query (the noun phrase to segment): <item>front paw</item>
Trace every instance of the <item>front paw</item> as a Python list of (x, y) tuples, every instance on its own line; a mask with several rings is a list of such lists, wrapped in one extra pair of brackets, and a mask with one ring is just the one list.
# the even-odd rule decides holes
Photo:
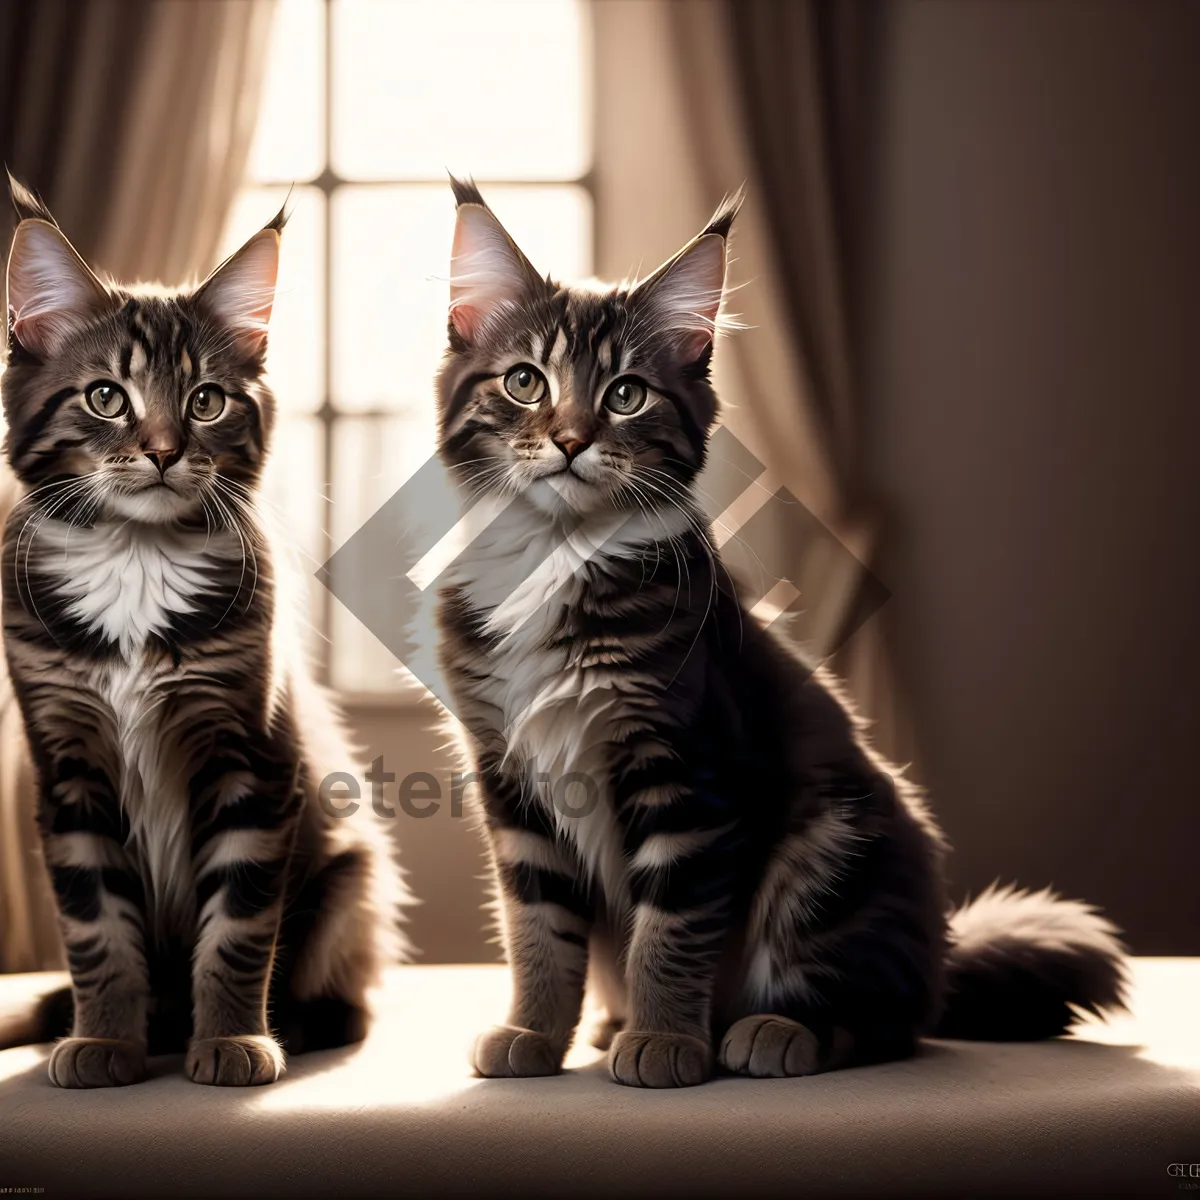
[(623, 1031), (615, 1035), (609, 1055), (610, 1072), (617, 1082), (630, 1086), (656, 1088), (668, 1088), (694, 1086), (704, 1082), (711, 1077), (713, 1066), (712, 1048), (706, 1040), (685, 1034)]
[(128, 1040), (79, 1037), (67, 1037), (56, 1043), (49, 1059), (49, 1077), (56, 1086), (67, 1088), (86, 1088), (122, 1086), (138, 1082), (146, 1078), (146, 1055), (144, 1046)]
[(225, 1086), (253, 1086), (275, 1082), (285, 1071), (285, 1055), (275, 1041), (267, 1035), (241, 1035), (193, 1040), (189, 1043), (185, 1063), (186, 1072), (191, 1080), (198, 1083)]
[(728, 1071), (760, 1078), (805, 1076), (815, 1074), (821, 1069), (818, 1039), (805, 1025), (785, 1017), (769, 1014), (752, 1014), (734, 1023), (722, 1039), (719, 1054), (720, 1063)]
[(511, 1026), (498, 1026), (481, 1035), (476, 1041), (472, 1056), (473, 1067), (478, 1075), (489, 1078), (549, 1076), (556, 1074), (561, 1069), (562, 1054), (545, 1035), (532, 1030)]

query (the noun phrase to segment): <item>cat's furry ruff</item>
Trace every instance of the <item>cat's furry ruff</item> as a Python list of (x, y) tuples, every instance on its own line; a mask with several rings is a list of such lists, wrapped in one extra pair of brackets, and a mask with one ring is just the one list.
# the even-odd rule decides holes
[[(648, 280), (603, 291), (565, 288), (537, 274), (470, 184), (454, 183), (459, 212), (451, 271), (450, 345), (439, 379), (440, 451), (469, 501), (493, 503), (500, 512), (448, 570), (442, 588), (442, 664), (481, 784), (482, 807), (515, 993), (507, 1023), (480, 1037), (473, 1062), (481, 1075), (537, 1075), (557, 1071), (576, 1030), (587, 974), (609, 1008), (610, 1070), (620, 1083), (661, 1087), (700, 1083), (719, 1065), (750, 1076), (798, 1075), (911, 1054), (918, 1036), (935, 1032), (994, 1038), (1054, 1036), (1068, 1028), (1076, 1008), (1098, 1011), (1121, 1004), (1124, 953), (1112, 927), (1084, 904), (996, 889), (949, 918), (942, 876), (943, 838), (917, 790), (871, 749), (864, 728), (834, 681), (753, 621), (724, 569), (692, 489), (718, 409), (708, 376), (734, 203)], [(575, 775), (594, 793), (587, 811), (558, 784)]]
[(39, 778), (38, 819), (72, 975), (73, 1004), (56, 995), (0, 1033), (0, 1045), (66, 1034), (51, 1056), (50, 1077), (62, 1086), (103, 1086), (142, 1078), (147, 1052), (187, 1048), (186, 1070), (198, 1083), (269, 1083), (284, 1070), (284, 1053), (347, 1043), (364, 1036), (376, 974), (402, 947), (396, 922), (404, 892), (387, 832), (367, 815), (337, 820), (317, 803), (319, 781), (355, 762), (327, 697), (307, 678), (286, 587), (288, 574), (256, 502), (275, 411), (262, 366), (282, 214), (197, 288), (173, 293), (100, 281), (78, 258), (43, 207), (14, 185), (20, 216), (9, 265), (9, 356), (3, 379), (7, 456), (23, 487), (5, 530), (3, 596), (6, 656)]

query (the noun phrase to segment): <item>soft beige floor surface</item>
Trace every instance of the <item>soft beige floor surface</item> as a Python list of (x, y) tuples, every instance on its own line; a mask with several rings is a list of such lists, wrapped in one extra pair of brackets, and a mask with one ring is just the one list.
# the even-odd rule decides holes
[[(508, 982), (503, 968), (483, 966), (401, 968), (388, 978), (380, 1021), (363, 1047), (297, 1058), (284, 1081), (262, 1089), (201, 1088), (182, 1078), (180, 1058), (155, 1059), (153, 1079), (133, 1087), (84, 1093), (59, 1091), (46, 1080), (45, 1047), (0, 1052), (0, 1189), (45, 1188), (43, 1195), (146, 1196), (571, 1195), (1024, 1195), (1177, 1194), (1181, 1180), (1167, 1173), (1172, 1162), (1200, 1162), (1200, 960), (1138, 959), (1131, 1016), (1059, 1042), (1005, 1046), (932, 1041), (914, 1060), (801, 1080), (767, 1081), (726, 1078), (683, 1092), (641, 1092), (612, 1084), (596, 1052), (581, 1046), (559, 1078), (488, 1082), (469, 1077), (465, 1055), (476, 1031), (504, 1015)], [(59, 980), (55, 976), (0, 976), (0, 1010)]]

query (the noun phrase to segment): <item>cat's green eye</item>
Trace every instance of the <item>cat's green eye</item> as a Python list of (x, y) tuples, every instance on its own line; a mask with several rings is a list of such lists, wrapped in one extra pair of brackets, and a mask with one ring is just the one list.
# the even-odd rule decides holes
[(540, 401), (546, 394), (547, 384), (544, 376), (535, 368), (527, 364), (520, 364), (509, 371), (504, 378), (504, 387), (509, 396), (521, 404), (531, 405)]
[(617, 415), (628, 416), (640, 411), (645, 405), (647, 394), (646, 386), (636, 379), (619, 379), (611, 385), (604, 397), (604, 406)]
[(224, 411), (227, 402), (225, 394), (221, 388), (213, 384), (204, 384), (197, 388), (191, 395), (188, 408), (189, 414), (194, 420), (205, 422), (215, 420)]
[(117, 418), (125, 412), (129, 404), (128, 397), (122, 388), (115, 384), (107, 382), (98, 382), (89, 386), (84, 394), (87, 405), (96, 415), (108, 419)]

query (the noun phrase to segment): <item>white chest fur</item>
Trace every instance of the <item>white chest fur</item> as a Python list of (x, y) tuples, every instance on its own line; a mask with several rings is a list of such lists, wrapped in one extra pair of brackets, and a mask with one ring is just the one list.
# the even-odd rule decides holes
[(131, 523), (103, 523), (86, 530), (51, 521), (37, 535), (39, 566), (51, 575), (54, 587), (71, 600), (67, 611), (85, 627), (118, 644), (120, 654), (89, 667), (79, 682), (107, 716), (100, 726), (112, 729), (120, 762), (120, 802), (130, 826), (128, 851), (140, 867), (156, 932), (180, 927), (191, 915), (193, 890), (187, 783), (167, 716), (180, 684), (171, 665), (143, 652), (147, 637), (167, 630), (174, 615), (195, 611), (197, 598), (210, 583), (212, 566), (218, 555), (229, 552), (228, 536)]
[(89, 629), (117, 642), (125, 659), (131, 659), (149, 636), (168, 628), (172, 615), (195, 611), (194, 598), (207, 586), (208, 569), (218, 548), (213, 538), (201, 531), (180, 531), (167, 527), (124, 522), (104, 523), (89, 529), (81, 529), (53, 521), (37, 537), (43, 566), (55, 577), (55, 586), (72, 599), (68, 612)]
[(487, 613), (487, 631), (500, 636), (491, 655), (481, 696), (498, 711), (510, 754), (531, 779), (562, 833), (574, 843), (589, 871), (603, 882), (610, 902), (620, 902), (624, 889), (622, 840), (609, 798), (607, 751), (627, 697), (629, 669), (571, 665), (565, 648), (546, 648), (566, 606), (575, 605), (585, 584), (582, 569), (587, 563), (602, 570), (605, 563), (635, 556), (651, 541), (683, 532), (683, 515), (607, 514), (576, 529), (569, 537), (532, 509), (526, 536), (513, 536), (521, 525), (510, 518), (493, 521), (456, 565), (452, 576), (465, 590), (474, 608)]
[(93, 687), (111, 714), (121, 761), (120, 804), (129, 822), (128, 850), (141, 865), (143, 881), (147, 886), (152, 920), (159, 933), (169, 926), (178, 929), (191, 917), (194, 891), (190, 847), (190, 829), (187, 781), (177, 749), (177, 738), (166, 717), (173, 692), (180, 686), (167, 668), (152, 669), (143, 663), (111, 662), (95, 669)]

